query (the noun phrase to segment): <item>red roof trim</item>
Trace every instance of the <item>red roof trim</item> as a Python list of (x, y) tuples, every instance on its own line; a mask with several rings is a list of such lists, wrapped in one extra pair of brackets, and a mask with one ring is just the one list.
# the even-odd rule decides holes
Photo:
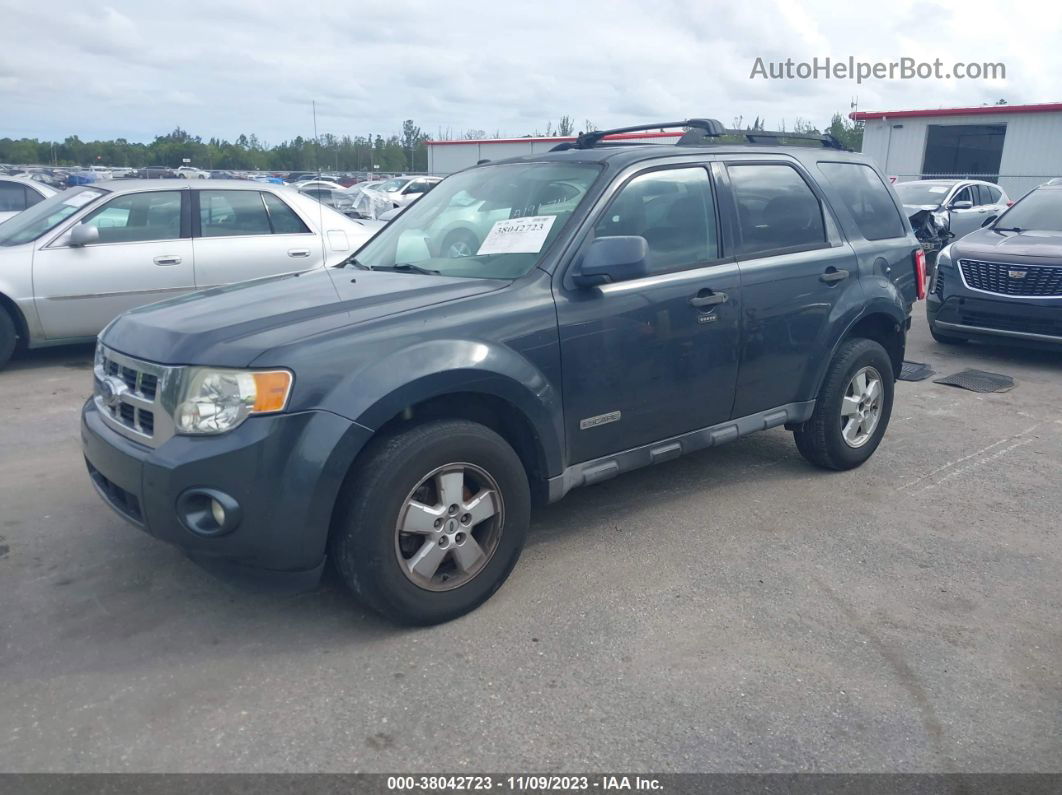
[[(489, 144), (538, 143), (554, 143), (573, 142), (577, 140), (576, 136), (554, 136), (550, 137), (542, 136), (540, 137), (532, 137), (493, 139), (449, 140), (434, 141), (430, 140), (425, 142), (427, 146), (440, 145)], [(604, 140), (636, 140), (658, 138), (680, 138), (683, 132), (646, 132), (644, 133), (635, 133), (617, 134), (606, 136)]]
[(856, 111), (849, 114), (849, 118), (856, 121), (864, 121), (888, 118), (921, 117), (928, 117), (1032, 113), (1062, 112), (1062, 103), (1042, 103), (1025, 105), (998, 105), (958, 108), (886, 111)]

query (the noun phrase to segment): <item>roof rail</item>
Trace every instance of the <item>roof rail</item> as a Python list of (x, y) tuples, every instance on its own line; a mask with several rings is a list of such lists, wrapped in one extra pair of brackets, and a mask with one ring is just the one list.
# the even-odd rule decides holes
[(812, 134), (778, 131), (727, 129), (716, 119), (688, 119), (683, 121), (655, 123), (581, 133), (574, 143), (562, 143), (551, 150), (556, 151), (575, 149), (588, 149), (600, 145), (610, 145), (612, 142), (602, 141), (608, 136), (617, 134), (657, 130), (678, 127), (685, 128), (685, 132), (676, 143), (681, 146), (701, 146), (720, 142), (715, 140), (724, 136), (743, 138), (750, 144), (784, 141), (814, 141), (827, 148), (846, 150), (845, 146), (831, 134)]
[(580, 134), (573, 145), (563, 147), (570, 148), (585, 149), (592, 148), (609, 135), (656, 130), (679, 127), (702, 130), (706, 135), (722, 135), (726, 130), (719, 121), (712, 119), (690, 119), (681, 121), (637, 125), (605, 130), (597, 130)]

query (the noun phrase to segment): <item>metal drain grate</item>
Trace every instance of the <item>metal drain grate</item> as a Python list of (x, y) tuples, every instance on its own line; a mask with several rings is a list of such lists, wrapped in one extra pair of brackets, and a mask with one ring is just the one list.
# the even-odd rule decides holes
[(1005, 375), (973, 369), (968, 369), (934, 381), (934, 383), (955, 386), (975, 392), (981, 393), (998, 392), (1004, 392), (1011, 389), (1016, 385), (1014, 379)]
[(925, 380), (936, 373), (928, 364), (909, 361), (904, 361), (902, 364), (901, 372), (898, 376), (899, 380), (915, 382)]

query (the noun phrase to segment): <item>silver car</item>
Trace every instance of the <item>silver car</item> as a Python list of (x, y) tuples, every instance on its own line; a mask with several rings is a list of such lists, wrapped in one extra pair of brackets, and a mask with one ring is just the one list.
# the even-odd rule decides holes
[(282, 186), (242, 181), (118, 180), (72, 188), (37, 204), (0, 226), (0, 367), (7, 362), (19, 339), (32, 348), (92, 339), (109, 321), (126, 310), (183, 293), (263, 277), (334, 265), (349, 256), (383, 225), (378, 222), (353, 220), (292, 189)]
[(904, 205), (905, 212), (909, 217), (922, 210), (947, 211), (952, 234), (958, 239), (981, 227), (988, 218), (1002, 214), (1012, 203), (1006, 193), (996, 184), (977, 180), (935, 179), (912, 181), (897, 183), (893, 186)]
[(29, 178), (12, 176), (1, 176), (0, 181), (0, 222), (5, 221), (28, 208), (56, 194), (57, 190), (41, 182)]

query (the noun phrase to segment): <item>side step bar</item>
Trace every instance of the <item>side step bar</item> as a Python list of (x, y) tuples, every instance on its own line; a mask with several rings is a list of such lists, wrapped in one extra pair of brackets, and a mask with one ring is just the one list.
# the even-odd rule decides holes
[(815, 400), (794, 403), (692, 431), (673, 437), (570, 466), (561, 474), (548, 480), (548, 502), (555, 502), (567, 494), (571, 489), (604, 481), (623, 473), (676, 458), (685, 454), (732, 441), (752, 433), (787, 424), (799, 424), (809, 420), (815, 408)]

